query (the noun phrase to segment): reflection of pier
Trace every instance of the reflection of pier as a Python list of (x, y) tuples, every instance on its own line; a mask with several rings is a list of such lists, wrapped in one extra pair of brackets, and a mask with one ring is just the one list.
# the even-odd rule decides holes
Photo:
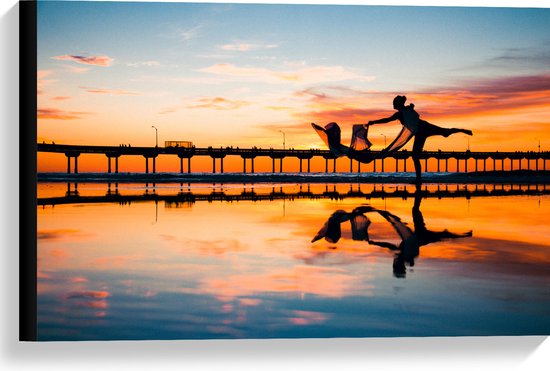
[[(143, 147), (91, 146), (47, 144), (37, 144), (37, 152), (63, 153), (67, 158), (67, 172), (71, 174), (71, 161), (74, 174), (78, 172), (78, 159), (81, 154), (100, 154), (107, 157), (107, 173), (113, 172), (113, 160), (115, 173), (119, 173), (119, 157), (124, 156), (142, 156), (145, 160), (145, 174), (150, 172), (149, 164), (152, 163), (152, 172), (156, 174), (156, 158), (161, 155), (179, 156), (180, 162), (179, 172), (184, 174), (184, 159), (186, 163), (186, 173), (192, 173), (191, 159), (196, 156), (205, 156), (212, 158), (212, 173), (224, 172), (224, 159), (228, 156), (234, 156), (242, 158), (243, 164), (243, 173), (250, 172), (255, 173), (255, 159), (259, 157), (266, 157), (271, 159), (271, 172), (283, 172), (283, 159), (291, 157), (299, 159), (299, 172), (305, 171), (310, 172), (312, 159), (318, 157), (325, 160), (325, 173), (329, 172), (329, 160), (332, 161), (332, 172), (336, 172), (336, 159), (328, 150), (308, 149), (304, 150), (286, 149), (238, 148), (228, 147), (223, 148)], [(465, 173), (469, 167), (478, 171), (488, 171), (490, 164), (492, 170), (504, 170), (507, 162), (510, 170), (546, 170), (546, 160), (550, 159), (550, 152), (546, 151), (540, 152), (476, 152), (424, 151), (421, 156), (425, 171), (449, 172), (449, 161), (454, 160), (456, 164), (456, 171), (460, 173), (461, 167)], [(411, 152), (404, 150), (392, 154), (384, 159), (378, 159), (367, 165), (363, 164), (363, 171), (369, 167), (369, 171), (375, 172), (379, 171), (384, 172), (384, 164), (395, 160), (395, 171), (407, 172), (407, 161), (411, 156)], [(343, 157), (340, 161), (349, 161), (349, 171), (353, 172), (355, 163), (356, 172), (361, 172), (361, 164)], [(246, 167), (249, 161), (251, 166)], [(375, 154), (379, 151), (371, 151)]]
[[(354, 189), (352, 185), (347, 192), (337, 189), (336, 185), (326, 186), (323, 191), (320, 186), (312, 190), (310, 185), (304, 185), (294, 192), (285, 192), (281, 187), (272, 189), (268, 193), (263, 187), (262, 192), (257, 192), (252, 189), (245, 190), (240, 193), (219, 191), (208, 193), (194, 193), (190, 191), (181, 191), (175, 194), (163, 195), (147, 189), (143, 194), (124, 195), (110, 188), (105, 195), (89, 196), (82, 196), (76, 191), (72, 191), (69, 183), (68, 191), (64, 197), (38, 198), (37, 203), (40, 206), (68, 204), (114, 203), (127, 204), (134, 202), (164, 201), (167, 208), (188, 207), (197, 202), (223, 202), (256, 201), (291, 200), (302, 199), (327, 199), (340, 200), (348, 198), (378, 199), (395, 198), (406, 199), (415, 197), (415, 186), (389, 187), (374, 187), (370, 192), (364, 192), (360, 188)], [(421, 194), (423, 198), (465, 198), (495, 196), (520, 196), (527, 195), (536, 196), (550, 194), (550, 186), (545, 185), (477, 185), (470, 187), (465, 187), (457, 185), (442, 185), (422, 190)]]

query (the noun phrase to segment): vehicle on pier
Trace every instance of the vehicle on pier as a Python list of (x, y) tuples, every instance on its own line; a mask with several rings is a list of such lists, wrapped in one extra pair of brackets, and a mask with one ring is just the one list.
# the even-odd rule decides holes
[(171, 147), (184, 148), (193, 148), (193, 142), (189, 141), (165, 141), (165, 147), (167, 148)]

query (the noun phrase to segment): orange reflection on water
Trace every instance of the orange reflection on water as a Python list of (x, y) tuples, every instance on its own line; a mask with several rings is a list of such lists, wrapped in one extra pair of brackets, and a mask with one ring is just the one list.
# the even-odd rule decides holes
[[(163, 202), (143, 201), (127, 204), (107, 203), (55, 205), (38, 208), (38, 295), (55, 295), (65, 312), (78, 311), (90, 318), (107, 318), (112, 311), (110, 301), (130, 296), (151, 306), (167, 294), (199, 295), (215, 299), (219, 304), (219, 311), (227, 316), (211, 329), (213, 333), (243, 335), (231, 325), (246, 323), (257, 308), (268, 306), (265, 295), (306, 300), (311, 297), (333, 299), (377, 296), (388, 280), (393, 280), (392, 263), (399, 250), (353, 240), (349, 222), (341, 223), (341, 238), (335, 244), (325, 241), (309, 242), (337, 209), (349, 212), (359, 206), (367, 204), (394, 215), (413, 232), (420, 226), (413, 213), (414, 199), (321, 198), (265, 201), (209, 202), (201, 201), (179, 207)], [(550, 262), (549, 246), (550, 234), (543, 218), (548, 212), (547, 197), (498, 197), (422, 199), (419, 209), (426, 229), (431, 231), (474, 232), (472, 237), (430, 243), (419, 248), (414, 269), (406, 274), (408, 279), (419, 279), (432, 270), (445, 270), (449, 276), (503, 274), (548, 277), (545, 268)], [(365, 214), (370, 218), (369, 235), (372, 240), (399, 246), (400, 238), (388, 221), (376, 214)], [(331, 318), (331, 312), (293, 309), (286, 312), (285, 322), (301, 326), (320, 324)], [(48, 196), (58, 196), (59, 186), (41, 191)], [(89, 188), (81, 187), (82, 193), (96, 193), (104, 184)], [(311, 185), (311, 192), (323, 191), (324, 185)], [(285, 191), (296, 191), (301, 186), (288, 184)], [(341, 192), (349, 191), (350, 185), (337, 185)], [(272, 187), (260, 188), (256, 192), (270, 192)], [(175, 189), (161, 189), (155, 191), (169, 193)]]

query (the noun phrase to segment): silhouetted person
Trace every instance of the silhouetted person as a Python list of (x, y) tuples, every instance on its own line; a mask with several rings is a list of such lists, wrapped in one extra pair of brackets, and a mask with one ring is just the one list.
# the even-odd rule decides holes
[(414, 139), (412, 156), (416, 174), (416, 181), (418, 185), (421, 181), (421, 166), (419, 157), (423, 149), (426, 139), (431, 136), (441, 136), (445, 137), (457, 133), (463, 133), (469, 135), (473, 134), (471, 130), (455, 128), (443, 128), (432, 124), (420, 119), (419, 115), (414, 109), (414, 104), (405, 106), (406, 96), (396, 96), (393, 101), (393, 108), (398, 111), (389, 117), (377, 120), (369, 121), (367, 125), (383, 124), (397, 120), (414, 135)]
[[(352, 237), (353, 240), (367, 241), (370, 244), (386, 248), (396, 252), (393, 263), (393, 272), (395, 277), (403, 278), (406, 274), (406, 265), (414, 266), (414, 260), (419, 254), (420, 247), (432, 243), (448, 239), (463, 238), (472, 236), (472, 231), (460, 234), (452, 233), (447, 230), (439, 231), (431, 231), (426, 228), (423, 216), (420, 210), (420, 206), (422, 198), (420, 192), (416, 192), (412, 213), (414, 227), (414, 231), (409, 227), (397, 216), (385, 210), (379, 210), (369, 206), (361, 206), (356, 208), (350, 213), (340, 210), (334, 212), (312, 240), (314, 242), (322, 238), (332, 243), (337, 243), (341, 236), (341, 228), (340, 224), (346, 221), (351, 221)], [(389, 222), (402, 240), (398, 245), (389, 242), (372, 240), (369, 236), (368, 231), (371, 222), (365, 214), (371, 212), (376, 212)]]

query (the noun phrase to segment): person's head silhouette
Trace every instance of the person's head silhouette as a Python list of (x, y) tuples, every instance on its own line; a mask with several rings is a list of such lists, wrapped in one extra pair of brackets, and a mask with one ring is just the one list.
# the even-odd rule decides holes
[(393, 101), (393, 105), (394, 109), (399, 110), (403, 108), (407, 99), (406, 96), (401, 96), (399, 95), (395, 97)]

